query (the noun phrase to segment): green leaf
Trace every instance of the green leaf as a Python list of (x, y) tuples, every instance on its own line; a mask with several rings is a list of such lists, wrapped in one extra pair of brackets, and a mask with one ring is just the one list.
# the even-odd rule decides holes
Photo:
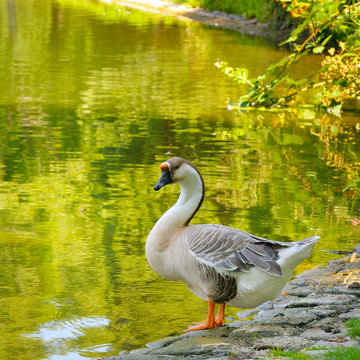
[(249, 102), (247, 101), (242, 101), (239, 103), (239, 107), (242, 108), (244, 108), (248, 106), (249, 104)]
[(297, 35), (293, 35), (295, 36), (291, 36), (286, 40), (279, 44), (279, 46), (282, 46), (288, 43), (293, 42), (297, 40)]
[(318, 54), (322, 53), (325, 48), (324, 46), (318, 46), (314, 48), (313, 47), (313, 52), (314, 54)]
[(322, 41), (321, 45), (324, 45), (322, 46), (326, 45), (327, 42), (332, 38), (333, 34), (330, 34), (329, 36)]

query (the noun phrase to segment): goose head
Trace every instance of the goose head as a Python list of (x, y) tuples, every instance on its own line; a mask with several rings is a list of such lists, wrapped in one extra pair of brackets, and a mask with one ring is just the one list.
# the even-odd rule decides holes
[(184, 159), (179, 157), (173, 157), (166, 161), (161, 164), (160, 167), (162, 173), (160, 178), (154, 188), (155, 192), (159, 190), (163, 187), (169, 184), (179, 183), (180, 185), (185, 182), (185, 180), (190, 178), (194, 176), (194, 172), (201, 180), (201, 177), (197, 170), (191, 163)]

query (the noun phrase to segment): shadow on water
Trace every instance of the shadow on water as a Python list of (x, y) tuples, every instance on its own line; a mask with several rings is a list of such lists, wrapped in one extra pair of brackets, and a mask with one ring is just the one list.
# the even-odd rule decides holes
[[(222, 223), (277, 240), (292, 241), (315, 233), (323, 238), (311, 258), (302, 264), (299, 271), (332, 258), (319, 249), (350, 249), (358, 240), (358, 229), (347, 220), (355, 217), (359, 205), (354, 206), (355, 186), (343, 193), (344, 188), (358, 177), (359, 151), (359, 119), (356, 113), (345, 113), (341, 119), (308, 111), (294, 115), (279, 113), (237, 113), (224, 110), (227, 99), (235, 99), (242, 90), (221, 74), (213, 64), (218, 59), (259, 72), (283, 55), (266, 41), (223, 30), (207, 28), (167, 17), (92, 2), (64, 1), (7, 0), (0, 4), (0, 123), (0, 357), (8, 359), (80, 359), (115, 354), (122, 349), (133, 349), (158, 338), (178, 334), (192, 321), (201, 320), (207, 305), (189, 293), (182, 284), (169, 282), (156, 275), (147, 264), (144, 252), (145, 239), (154, 223), (177, 198), (178, 189), (172, 186), (156, 194), (152, 189), (159, 176), (159, 164), (173, 154), (191, 159), (203, 174), (207, 189), (204, 205), (194, 223)], [(234, 316), (236, 308), (228, 312)]]

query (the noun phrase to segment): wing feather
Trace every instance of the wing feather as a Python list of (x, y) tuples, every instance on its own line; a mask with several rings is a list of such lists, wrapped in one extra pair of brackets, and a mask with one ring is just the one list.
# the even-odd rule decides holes
[(276, 262), (271, 259), (266, 258), (259, 256), (251, 249), (247, 248), (241, 251), (242, 255), (246, 257), (250, 263), (262, 270), (271, 274), (281, 276), (282, 272), (280, 267)]
[[(254, 266), (270, 274), (281, 276), (282, 272), (281, 268), (277, 262), (277, 251), (271, 247), (276, 244), (271, 240), (257, 237), (249, 233), (226, 226), (209, 224), (211, 225), (194, 225), (187, 227), (186, 234), (186, 238), (191, 254), (200, 262), (213, 267), (220, 271), (247, 271)], [(283, 246), (288, 246), (285, 242)]]

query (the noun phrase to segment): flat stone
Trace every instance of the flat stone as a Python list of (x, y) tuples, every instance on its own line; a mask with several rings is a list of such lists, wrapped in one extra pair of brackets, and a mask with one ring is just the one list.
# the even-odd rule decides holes
[(319, 313), (320, 310), (316, 311), (311, 311), (306, 307), (304, 308), (297, 308), (281, 309), (277, 309), (266, 311), (261, 312), (254, 317), (254, 321), (258, 323), (269, 324), (269, 323), (278, 324), (290, 324), (298, 326), (303, 326), (308, 324), (322, 317), (327, 315), (323, 313)]
[(170, 355), (183, 356), (212, 354), (216, 353), (220, 355), (222, 353), (226, 354), (234, 352), (234, 348), (238, 346), (228, 339), (217, 338), (215, 337), (193, 337), (191, 338), (185, 338), (175, 342), (166, 347), (154, 350), (151, 354), (154, 355)]
[(312, 347), (320, 347), (330, 349), (328, 348), (341, 346), (350, 347), (357, 347), (359, 346), (358, 342), (348, 337), (347, 337), (343, 339), (346, 341), (341, 341), (341, 342), (321, 340), (318, 341), (313, 344)]
[(274, 308), (273, 303), (273, 301), (269, 300), (271, 301), (268, 301), (258, 306), (257, 309), (260, 310), (264, 311), (265, 310), (270, 310)]
[(353, 302), (357, 302), (357, 297), (353, 295), (339, 294), (322, 294), (318, 295), (312, 296), (311, 295), (304, 298), (298, 299), (288, 305), (289, 308), (300, 307), (312, 307), (324, 305), (347, 305)]
[(180, 339), (185, 338), (196, 337), (200, 337), (209, 336), (210, 334), (214, 329), (205, 329), (207, 330), (202, 330), (196, 331), (186, 332), (182, 335), (179, 336)]
[(227, 327), (232, 328), (232, 329), (241, 327), (247, 324), (251, 324), (255, 322), (252, 320), (237, 320), (227, 324)]
[(355, 288), (348, 287), (343, 284), (336, 284), (332, 286), (331, 287), (327, 286), (322, 289), (322, 292), (328, 294), (346, 294), (353, 295), (359, 297), (360, 297), (360, 290)]
[[(227, 356), (224, 360), (252, 360), (267, 359), (268, 357), (268, 352), (270, 352), (266, 349), (262, 350), (256, 350), (251, 347), (240, 347), (237, 353), (238, 354), (230, 355), (232, 356)], [(216, 360), (218, 360), (217, 357)], [(236, 356), (233, 355), (238, 355)]]
[(360, 271), (360, 262), (358, 261), (356, 262), (352, 262), (354, 263), (348, 262), (346, 265), (347, 270), (354, 271)]
[(341, 333), (335, 333), (326, 331), (326, 327), (325, 330), (318, 328), (315, 329), (310, 329), (301, 334), (300, 337), (302, 337), (309, 340), (316, 340), (335, 341), (337, 338), (344, 337), (345, 334)]
[(339, 317), (341, 319), (345, 319), (360, 318), (360, 309), (356, 309), (354, 310), (340, 314)]
[(327, 317), (329, 318), (320, 319), (313, 327), (313, 329), (317, 329), (317, 328), (325, 330), (328, 332), (339, 333), (346, 333), (346, 329), (344, 325), (344, 321), (340, 319), (337, 317)]
[(311, 343), (306, 339), (298, 337), (286, 336), (279, 336), (275, 337), (259, 339), (253, 347), (258, 350), (265, 349), (276, 349), (296, 351), (306, 347)]
[(108, 357), (106, 360), (167, 360), (175, 359), (178, 357), (166, 355), (162, 355), (142, 354), (144, 355), (138, 354), (120, 354), (120, 355)]
[(267, 324), (258, 324), (249, 324), (233, 331), (230, 336), (231, 338), (253, 340), (257, 338), (267, 337), (284, 336), (284, 335), (291, 336), (296, 334), (296, 330), (292, 326)]
[(291, 308), (285, 310), (283, 320), (287, 323), (297, 326), (301, 327), (307, 325), (321, 317), (318, 313), (310, 311), (309, 310), (308, 308)]
[(274, 300), (273, 301), (273, 309), (285, 309), (290, 304), (298, 298), (295, 296), (280, 296)]
[(223, 327), (215, 327), (215, 328), (198, 331), (196, 331), (188, 332), (178, 337), (180, 341), (180, 339), (190, 338), (197, 337), (205, 337), (203, 336), (210, 337), (217, 337), (219, 338), (228, 337), (230, 333), (235, 329), (229, 325), (233, 324), (231, 323), (230, 323)]
[(334, 263), (329, 262), (327, 266), (322, 268), (318, 267), (314, 269), (305, 271), (298, 276), (300, 278), (308, 277), (311, 278), (316, 278), (318, 277), (331, 275), (337, 273), (342, 270), (344, 266), (343, 263), (339, 263), (333, 262)]
[(246, 319), (256, 314), (261, 310), (258, 309), (250, 309), (252, 310), (247, 310), (238, 312), (236, 315), (237, 315), (239, 319)]
[(301, 297), (305, 297), (309, 295), (314, 293), (315, 291), (314, 287), (310, 286), (303, 286), (303, 287), (293, 284), (287, 284), (283, 290), (286, 293), (293, 296)]
[(283, 309), (274, 309), (270, 310), (260, 311), (259, 313), (254, 316), (254, 321), (258, 323), (269, 323), (271, 322), (284, 323), (283, 317), (284, 313)]
[(315, 288), (319, 285), (319, 281), (318, 281), (313, 278), (305, 277), (301, 277), (301, 273), (299, 276), (289, 282), (288, 284), (295, 286), (302, 287), (310, 286), (314, 288)]
[(146, 344), (147, 347), (152, 350), (161, 348), (169, 345), (181, 339), (180, 338), (179, 336), (175, 336), (173, 337), (169, 337), (153, 342)]
[(130, 355), (144, 355), (149, 353), (150, 351), (150, 349), (146, 348), (140, 348), (142, 349), (137, 349), (130, 351)]
[(344, 311), (347, 311), (348, 307), (347, 305), (340, 305), (336, 306), (319, 306), (307, 308), (309, 312), (316, 315), (320, 318), (336, 316), (337, 315)]
[(321, 283), (317, 285), (306, 285), (300, 286), (293, 283), (289, 283), (285, 286), (283, 290), (286, 294), (298, 297), (304, 297), (315, 294), (347, 294), (355, 296), (360, 297), (360, 292), (358, 288), (349, 286), (345, 286), (343, 283), (339, 284), (332, 281), (330, 282), (326, 280), (321, 280)]

